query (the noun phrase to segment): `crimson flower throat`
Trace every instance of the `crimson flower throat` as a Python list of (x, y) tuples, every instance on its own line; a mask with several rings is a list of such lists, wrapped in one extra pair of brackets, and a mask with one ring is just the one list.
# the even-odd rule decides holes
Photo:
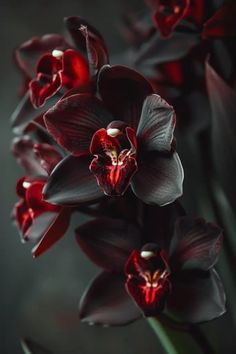
[(98, 185), (102, 188), (105, 194), (110, 195), (122, 195), (128, 187), (131, 179), (137, 170), (136, 154), (137, 144), (135, 132), (132, 128), (128, 127), (124, 122), (118, 121), (114, 121), (108, 125), (107, 129), (103, 128), (100, 129), (93, 135), (90, 146), (90, 152), (95, 156), (90, 165), (90, 169), (94, 174), (97, 180)]

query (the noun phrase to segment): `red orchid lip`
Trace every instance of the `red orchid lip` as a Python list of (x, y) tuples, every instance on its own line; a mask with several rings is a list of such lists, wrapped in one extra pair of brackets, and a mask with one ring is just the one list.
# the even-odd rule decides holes
[(127, 276), (127, 280), (125, 285), (128, 292), (146, 316), (156, 314), (163, 310), (167, 298), (171, 291), (171, 283), (169, 279), (170, 274), (170, 270), (165, 252), (158, 247), (151, 244), (149, 244), (142, 248), (140, 252), (134, 250), (128, 259), (125, 268), (125, 272)]
[(23, 177), (18, 181), (17, 188), (18, 195), (21, 197), (20, 201), (16, 203), (13, 213), (22, 237), (22, 242), (28, 241), (36, 243), (32, 251), (34, 258), (40, 255), (48, 249), (64, 235), (68, 227), (70, 219), (71, 212), (70, 208), (65, 208), (45, 202), (43, 199), (42, 191), (45, 184), (45, 179), (36, 178)]
[(31, 80), (29, 84), (31, 101), (35, 108), (42, 106), (48, 98), (52, 97), (58, 91), (63, 87), (69, 89), (85, 85), (89, 80), (89, 72), (88, 65), (84, 58), (79, 53), (72, 49), (67, 49), (64, 51), (54, 48), (51, 53), (47, 53), (40, 58), (37, 67), (37, 77)]
[(92, 138), (90, 146), (90, 153), (95, 156), (89, 167), (90, 171), (95, 175), (98, 184), (103, 190), (106, 195), (115, 196), (123, 195), (127, 189), (134, 174), (137, 172), (138, 168), (136, 158), (136, 154), (137, 144), (135, 131), (131, 128), (127, 126), (124, 122), (115, 121), (110, 123), (106, 129), (102, 128), (95, 132)]
[(43, 201), (42, 194), (42, 190), (45, 184), (45, 181), (41, 179), (36, 180), (24, 177), (19, 180), (17, 184), (17, 189), (21, 199), (16, 205), (16, 219), (19, 227), (22, 233), (24, 239), (28, 239), (28, 235), (30, 228), (37, 217), (46, 212), (59, 212), (60, 207), (53, 205)]

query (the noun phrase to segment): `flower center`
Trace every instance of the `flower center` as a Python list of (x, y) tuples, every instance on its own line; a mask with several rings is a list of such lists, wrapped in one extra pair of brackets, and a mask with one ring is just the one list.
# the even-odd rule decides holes
[(156, 314), (164, 308), (166, 299), (171, 290), (170, 274), (170, 270), (165, 252), (154, 244), (146, 244), (139, 253), (137, 250), (132, 252), (125, 266), (125, 272), (127, 276), (126, 288), (137, 304), (143, 311), (145, 315), (149, 316), (150, 315)]
[(162, 270), (157, 270), (153, 273), (149, 272), (150, 271), (145, 271), (142, 275), (145, 281), (145, 284), (140, 286), (144, 295), (146, 304), (151, 304), (155, 302), (158, 295), (159, 297), (163, 290), (163, 289), (167, 281), (169, 284), (168, 276), (169, 278), (169, 273), (167, 270), (161, 271)]
[(106, 195), (118, 196), (123, 194), (129, 186), (131, 178), (137, 170), (136, 153), (137, 144), (134, 130), (123, 123), (119, 121), (114, 121), (106, 128), (99, 129), (93, 136), (90, 146), (90, 153), (95, 156), (90, 165), (90, 169), (94, 174), (98, 184), (103, 190)]

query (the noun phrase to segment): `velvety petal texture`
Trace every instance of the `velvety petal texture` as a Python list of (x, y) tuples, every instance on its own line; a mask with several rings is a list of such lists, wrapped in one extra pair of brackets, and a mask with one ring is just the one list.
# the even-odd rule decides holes
[(119, 326), (128, 324), (140, 318), (141, 317), (141, 313), (127, 293), (124, 287), (124, 280), (122, 276), (107, 272), (103, 272), (93, 280), (83, 295), (81, 299), (79, 307), (80, 311), (80, 317), (82, 321), (91, 324), (98, 324), (106, 326)]
[(36, 119), (41, 116), (60, 99), (62, 95), (58, 93), (48, 100), (44, 106), (36, 110), (32, 104), (30, 97), (29, 91), (27, 91), (25, 95), (21, 100), (13, 113), (11, 117), (11, 123), (13, 130), (14, 133), (18, 135), (23, 133), (30, 123), (35, 119)]
[(196, 323), (209, 321), (222, 315), (225, 311), (225, 295), (222, 283), (218, 275), (214, 269), (210, 270), (212, 271), (199, 273), (189, 272), (181, 273), (181, 276), (172, 281), (172, 291), (167, 304), (167, 309), (171, 315), (184, 322), (192, 323)]
[[(39, 256), (46, 251), (52, 246), (62, 237), (63, 237), (69, 226), (70, 221), (71, 211), (70, 209), (62, 208), (61, 211), (51, 218), (51, 221), (46, 230), (42, 236), (39, 241), (34, 247), (32, 250), (33, 257), (37, 257)], [(45, 225), (45, 220), (37, 220), (37, 224), (42, 223)]]
[(111, 115), (103, 106), (100, 100), (87, 94), (78, 94), (61, 100), (51, 109), (45, 114), (45, 123), (49, 132), (55, 139), (57, 143), (69, 151), (74, 155), (89, 154), (89, 148), (93, 134), (100, 128), (106, 127), (113, 119)]
[(193, 47), (199, 43), (199, 35), (195, 33), (187, 32), (174, 32), (168, 40), (164, 40), (161, 38), (159, 33), (155, 33), (150, 40), (144, 42), (138, 52), (133, 53), (135, 60), (134, 62), (137, 67), (141, 67), (144, 71), (151, 68), (155, 65), (162, 63), (166, 63), (175, 61), (186, 56), (190, 52)]
[(130, 253), (134, 249), (139, 249), (141, 245), (141, 239), (140, 230), (132, 224), (125, 220), (105, 218), (102, 218), (93, 220), (83, 225), (76, 229), (76, 238), (81, 248), (88, 257), (97, 265), (107, 271), (122, 271), (125, 263)]
[(134, 129), (137, 127), (141, 112), (144, 99), (149, 95), (153, 93), (152, 85), (140, 74), (134, 70), (128, 68), (128, 67), (118, 65), (110, 66), (108, 65), (103, 67), (99, 74), (98, 81), (98, 90), (106, 107), (112, 112), (114, 119), (126, 121), (129, 126)]
[(184, 175), (182, 166), (178, 154), (174, 153), (166, 156), (163, 156), (155, 152), (148, 155), (138, 165), (139, 169), (133, 178), (131, 184), (132, 189), (138, 198), (149, 204), (156, 204), (162, 206), (173, 202), (182, 195), (182, 188)]
[(169, 152), (171, 149), (171, 145), (173, 138), (173, 134), (175, 126), (175, 114), (172, 106), (171, 106), (163, 99), (158, 95), (154, 94), (147, 97), (144, 102), (143, 106), (140, 120), (137, 131), (137, 136), (146, 151), (152, 151), (154, 150), (162, 152)]
[(94, 177), (91, 173), (89, 169), (91, 158), (86, 156), (75, 157), (73, 156), (69, 156), (65, 158), (56, 166), (48, 180), (43, 191), (44, 199), (51, 203), (62, 205), (72, 205), (89, 202), (94, 202), (103, 196), (104, 196), (103, 192), (98, 186)]
[(170, 247), (170, 254), (172, 258), (171, 262), (175, 268), (188, 269), (197, 269), (208, 270), (215, 265), (218, 259), (218, 254), (221, 247), (223, 238), (222, 231), (220, 228), (212, 223), (208, 223), (203, 219), (194, 219), (187, 217), (183, 217), (176, 222), (175, 231)]

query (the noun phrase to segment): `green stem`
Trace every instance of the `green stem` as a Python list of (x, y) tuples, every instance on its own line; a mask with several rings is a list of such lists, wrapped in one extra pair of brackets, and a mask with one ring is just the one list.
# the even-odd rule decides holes
[(150, 325), (159, 339), (161, 344), (165, 350), (167, 354), (189, 354), (191, 351), (191, 354), (214, 354), (214, 350), (204, 333), (199, 326), (195, 325), (187, 324), (181, 324), (177, 322), (173, 321), (168, 317), (161, 314), (159, 319), (153, 318), (147, 319)]
[(153, 318), (148, 318), (148, 322), (159, 339), (161, 343), (167, 354), (181, 354), (181, 352), (177, 350), (172, 342), (172, 341), (165, 330), (164, 327), (157, 319)]

